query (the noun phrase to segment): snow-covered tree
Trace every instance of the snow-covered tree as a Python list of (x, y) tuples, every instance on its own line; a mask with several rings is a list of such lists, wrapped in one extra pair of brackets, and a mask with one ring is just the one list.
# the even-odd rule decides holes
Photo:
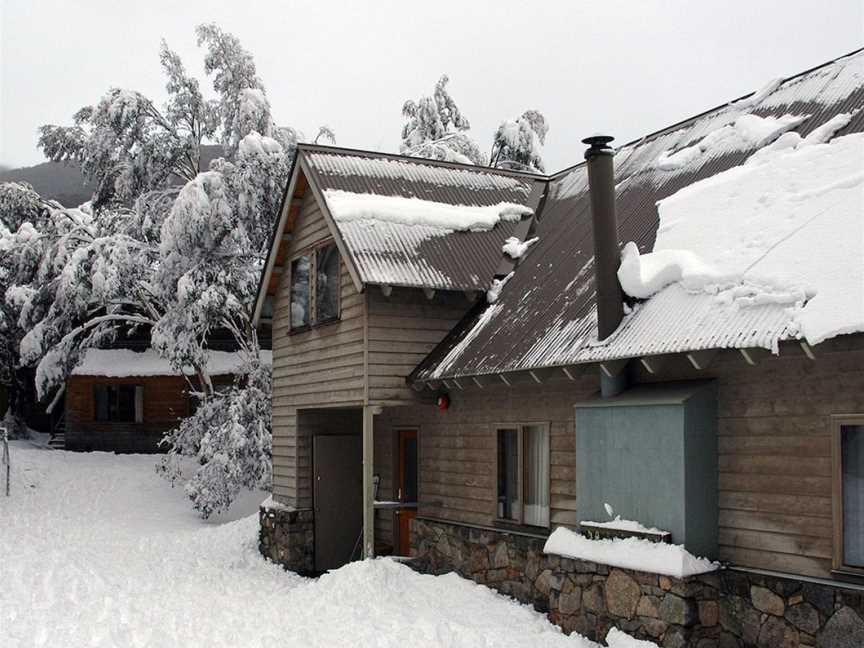
[(443, 75), (436, 84), (432, 96), (421, 96), (418, 101), (409, 100), (404, 103), (402, 111), (406, 121), (402, 129), (402, 142), (399, 150), (404, 155), (473, 164), (483, 164), (484, 157), (478, 146), (467, 133), (470, 128), (470, 122), (461, 112), (446, 87), (449, 82), (448, 75)]
[(504, 120), (494, 134), (490, 162), (490, 166), (500, 168), (537, 172), (545, 172), (542, 157), (542, 150), (548, 130), (548, 126), (544, 116), (537, 110), (528, 110), (515, 120)]
[[(168, 101), (162, 109), (136, 91), (112, 89), (94, 106), (78, 111), (71, 126), (45, 126), (39, 143), (52, 159), (79, 163), (96, 187), (91, 209), (66, 209), (50, 204), (39, 224), (30, 223), (34, 198), (26, 188), (0, 187), (0, 249), (10, 251), (0, 262), (3, 302), (19, 335), (20, 365), (36, 368), (36, 388), (39, 399), (57, 398), (68, 374), (86, 349), (112, 342), (118, 334), (142, 328), (149, 331), (153, 347), (187, 376), (200, 399), (199, 413), (165, 438), (172, 455), (196, 456), (206, 488), (190, 485), (190, 495), (205, 515), (230, 503), (238, 485), (259, 484), (269, 479), (269, 463), (252, 468), (250, 463), (269, 461), (269, 408), (268, 386), (258, 374), (265, 370), (249, 362), (248, 375), (239, 377), (233, 392), (217, 393), (207, 372), (208, 338), (216, 328), (233, 332), (239, 346), (257, 358), (257, 342), (249, 324), (250, 311), (283, 191), (301, 134), (292, 128), (273, 125), (270, 107), (252, 59), (235, 37), (210, 24), (197, 30), (199, 44), (205, 48), (205, 69), (212, 78), (216, 99), (205, 99), (196, 80), (187, 74), (180, 58), (163, 44), (160, 58), (167, 80)], [(222, 141), (225, 155), (213, 161), (207, 171), (200, 170), (200, 146), (212, 137)], [(228, 415), (222, 435), (214, 433), (209, 415)], [(242, 452), (237, 435), (244, 426), (248, 433)], [(332, 140), (332, 131), (324, 127), (318, 136)], [(224, 481), (218, 489), (213, 481), (220, 476)]]
[[(228, 507), (242, 489), (269, 489), (272, 474), (271, 463), (271, 423), (270, 414), (272, 385), (270, 367), (261, 363), (256, 344), (244, 349), (244, 369), (231, 387), (203, 400), (193, 415), (183, 420), (179, 427), (168, 433), (162, 443), (170, 448), (156, 469), (174, 483), (179, 480), (185, 481), (185, 491), (196, 509), (205, 518)], [(183, 457), (194, 457), (194, 467), (189, 467), (185, 473)]]

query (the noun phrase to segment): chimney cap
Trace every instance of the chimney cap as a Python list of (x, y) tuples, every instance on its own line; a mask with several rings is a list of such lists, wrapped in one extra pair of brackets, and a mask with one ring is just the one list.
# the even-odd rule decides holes
[(614, 136), (606, 135), (599, 133), (595, 133), (583, 139), (581, 143), (587, 144), (591, 146), (600, 146), (604, 147), (610, 143), (614, 140)]
[(608, 154), (612, 151), (612, 147), (608, 145), (614, 140), (614, 136), (605, 135), (597, 133), (583, 139), (582, 142), (590, 146), (590, 148), (586, 150), (585, 155), (586, 159), (596, 154)]

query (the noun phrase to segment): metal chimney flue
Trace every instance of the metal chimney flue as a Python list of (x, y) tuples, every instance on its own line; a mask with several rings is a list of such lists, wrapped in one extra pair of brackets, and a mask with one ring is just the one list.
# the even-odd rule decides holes
[(614, 137), (603, 135), (595, 135), (581, 140), (590, 147), (584, 152), (587, 164), (590, 201), (593, 229), (595, 282), (598, 326), (598, 339), (603, 340), (614, 332), (623, 318), (623, 296), (617, 276), (620, 260), (615, 203), (615, 185), (613, 161), (614, 151), (610, 145)]

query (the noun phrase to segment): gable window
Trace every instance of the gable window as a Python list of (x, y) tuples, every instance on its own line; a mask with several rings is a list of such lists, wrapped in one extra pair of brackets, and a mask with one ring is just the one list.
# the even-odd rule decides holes
[(138, 423), (143, 422), (143, 386), (131, 384), (109, 384), (94, 386), (95, 419), (98, 422), (133, 422)]
[(542, 423), (498, 427), (496, 436), (497, 450), (497, 517), (502, 520), (533, 526), (548, 527), (550, 520), (550, 451), (549, 428)]
[(339, 319), (339, 306), (340, 272), (338, 248), (332, 242), (316, 248), (293, 259), (290, 266), (290, 330), (297, 330)]
[(338, 319), (339, 295), (339, 256), (337, 247), (333, 244), (329, 244), (318, 249), (316, 253), (316, 322), (323, 322)]
[(311, 322), (310, 267), (311, 263), (310, 256), (304, 255), (294, 259), (291, 264), (290, 307), (290, 323), (292, 330), (309, 326)]
[(834, 569), (859, 572), (864, 573), (864, 415), (855, 417), (834, 417), (833, 435), (834, 521)]

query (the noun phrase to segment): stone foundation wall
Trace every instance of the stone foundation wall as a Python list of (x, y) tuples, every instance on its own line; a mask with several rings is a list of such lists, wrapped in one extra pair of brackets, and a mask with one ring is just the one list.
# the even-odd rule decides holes
[(544, 539), (527, 535), (465, 526), (424, 519), (414, 519), (412, 530), (412, 554), (416, 556), (414, 567), (426, 573), (440, 574), (452, 571), (532, 605), (569, 633), (574, 631), (600, 642), (613, 625), (640, 639), (652, 640), (665, 648), (743, 648), (753, 646), (780, 648), (814, 647), (823, 648), (862, 648), (864, 642), (864, 590), (730, 570), (682, 579), (668, 577), (543, 554)]
[(259, 510), (259, 551), (266, 558), (292, 571), (302, 574), (312, 574), (314, 570), (314, 515), (312, 509), (294, 510), (281, 507), (268, 507), (262, 506)]

